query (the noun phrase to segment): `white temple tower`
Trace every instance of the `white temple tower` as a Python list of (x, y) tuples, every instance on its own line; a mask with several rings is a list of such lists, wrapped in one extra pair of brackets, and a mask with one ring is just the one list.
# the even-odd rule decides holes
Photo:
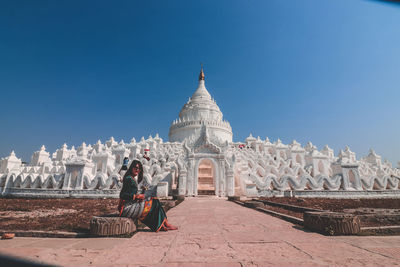
[(172, 123), (169, 133), (169, 142), (182, 142), (187, 138), (191, 137), (197, 139), (200, 135), (202, 126), (206, 126), (210, 134), (218, 138), (222, 141), (232, 142), (232, 129), (229, 122), (223, 120), (223, 115), (216, 103), (207, 90), (205, 86), (205, 77), (202, 66), (199, 78), (198, 88), (192, 96), (182, 108), (179, 114), (179, 118)]

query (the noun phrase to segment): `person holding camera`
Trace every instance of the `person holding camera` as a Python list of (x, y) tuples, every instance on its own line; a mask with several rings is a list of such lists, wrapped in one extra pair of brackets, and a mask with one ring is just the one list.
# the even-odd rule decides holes
[(160, 230), (165, 231), (178, 229), (177, 227), (170, 224), (167, 220), (166, 214), (158, 198), (155, 197), (145, 198), (145, 192), (149, 186), (143, 178), (143, 167), (140, 161), (134, 160), (125, 174), (123, 178), (123, 185), (120, 194), (120, 201), (118, 207), (120, 216), (139, 220), (149, 227), (152, 231), (157, 232)]

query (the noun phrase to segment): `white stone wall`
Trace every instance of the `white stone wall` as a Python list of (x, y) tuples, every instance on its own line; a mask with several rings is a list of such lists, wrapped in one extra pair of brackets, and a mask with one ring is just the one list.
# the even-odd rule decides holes
[(210, 132), (222, 140), (225, 140), (232, 143), (232, 132), (230, 128), (227, 124), (215, 125), (206, 122), (202, 122), (198, 121), (199, 122), (189, 122), (179, 123), (184, 126), (178, 127), (181, 125), (172, 124), (170, 131), (170, 142), (181, 142), (189, 137), (193, 137), (193, 139), (197, 139), (200, 134), (199, 128), (200, 129), (202, 125), (207, 125)]
[[(23, 165), (13, 152), (8, 157), (0, 159), (0, 190), (4, 195), (9, 187), (30, 190), (37, 188), (51, 190), (67, 189), (86, 190), (119, 190), (121, 186), (119, 170), (122, 162), (115, 157), (129, 156), (130, 160), (139, 159), (143, 162), (146, 180), (154, 187), (159, 184), (163, 186), (158, 192), (165, 196), (173, 193), (187, 195), (197, 195), (197, 165), (204, 157), (212, 160), (215, 170), (215, 195), (224, 196), (240, 193), (250, 196), (268, 190), (343, 190), (347, 191), (374, 190), (399, 190), (400, 170), (391, 166), (388, 162), (381, 162), (379, 156), (372, 152), (364, 158), (357, 160), (355, 153), (347, 148), (336, 157), (331, 153), (324, 153), (311, 144), (302, 147), (297, 142), (285, 146), (280, 140), (273, 142), (250, 137), (245, 142), (224, 144), (217, 136), (207, 132), (207, 137), (200, 135), (199, 139), (189, 139), (183, 143), (164, 143), (160, 137), (144, 139), (137, 143), (134, 138), (131, 143), (106, 141), (103, 145), (100, 141), (93, 145), (84, 144), (78, 148), (78, 153), (69, 153), (75, 149), (62, 146), (63, 155), (71, 155), (67, 158), (55, 152), (51, 160), (37, 160), (39, 155), (50, 155), (43, 148), (34, 154), (36, 164)], [(143, 158), (144, 148), (150, 148), (150, 162)]]
[[(237, 143), (233, 145), (237, 162), (241, 162), (242, 167), (236, 169), (236, 175), (240, 176), (243, 181), (244, 187), (247, 184), (255, 184), (259, 191), (272, 190), (345, 190), (349, 191), (362, 190), (399, 190), (400, 170), (396, 168), (392, 168), (389, 162), (382, 163), (379, 156), (372, 152), (365, 158), (357, 160), (355, 153), (351, 151), (347, 146), (344, 151), (340, 151), (337, 158), (333, 155), (333, 150), (326, 146), (323, 150), (319, 151), (312, 143), (308, 143), (304, 148), (300, 149), (297, 143), (286, 146), (279, 140), (272, 144), (268, 138), (260, 144), (259, 140), (250, 135), (246, 140), (246, 143)], [(260, 151), (259, 147), (264, 147), (264, 151)]]

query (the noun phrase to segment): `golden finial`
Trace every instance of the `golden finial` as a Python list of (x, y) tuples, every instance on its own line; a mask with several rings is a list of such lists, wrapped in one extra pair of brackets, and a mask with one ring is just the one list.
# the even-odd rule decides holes
[(201, 62), (201, 70), (199, 76), (199, 82), (201, 80), (205, 80), (205, 77), (203, 69), (203, 65)]

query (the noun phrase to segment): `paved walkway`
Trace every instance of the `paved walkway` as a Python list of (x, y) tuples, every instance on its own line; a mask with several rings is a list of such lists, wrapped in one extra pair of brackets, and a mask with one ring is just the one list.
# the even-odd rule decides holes
[(156, 233), (148, 232), (139, 232), (130, 239), (120, 238), (95, 238), (73, 239), (45, 238), (16, 238), (12, 240), (0, 240), (0, 253), (4, 255), (11, 255), (46, 263), (65, 266), (146, 266), (150, 265), (185, 266), (287, 266), (291, 265), (316, 266), (330, 266), (334, 265), (347, 266), (391, 266), (400, 264), (400, 236), (380, 237), (329, 237), (305, 231), (292, 224), (251, 209), (245, 208), (232, 202), (211, 197), (201, 197), (197, 198), (188, 198), (178, 206), (168, 212), (169, 221), (181, 228), (177, 231)]

